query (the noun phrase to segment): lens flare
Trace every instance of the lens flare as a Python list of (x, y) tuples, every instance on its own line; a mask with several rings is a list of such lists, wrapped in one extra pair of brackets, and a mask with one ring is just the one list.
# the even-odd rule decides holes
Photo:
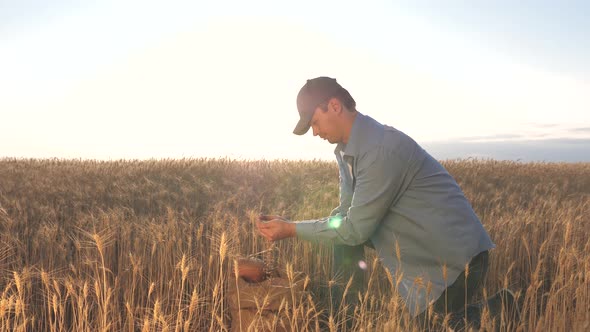
[(358, 262), (359, 269), (360, 267), (362, 270), (366, 270), (367, 269), (367, 265), (365, 261), (362, 260)]
[(333, 216), (329, 218), (328, 224), (330, 228), (339, 228), (342, 222), (342, 217), (340, 216)]

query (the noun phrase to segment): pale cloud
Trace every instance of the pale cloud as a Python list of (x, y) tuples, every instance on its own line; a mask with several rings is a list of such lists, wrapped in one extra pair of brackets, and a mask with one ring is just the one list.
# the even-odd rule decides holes
[(478, 158), (482, 159), (491, 158), (498, 160), (517, 160), (525, 162), (539, 161), (552, 162), (590, 162), (590, 153), (588, 153), (588, 146), (590, 146), (590, 139), (580, 139), (563, 138), (559, 139), (529, 140), (524, 139), (514, 140), (471, 142), (453, 141), (428, 143), (424, 147), (432, 156), (440, 160), (462, 158)]
[(590, 133), (590, 127), (583, 127), (579, 128), (572, 128), (571, 131), (575, 132)]

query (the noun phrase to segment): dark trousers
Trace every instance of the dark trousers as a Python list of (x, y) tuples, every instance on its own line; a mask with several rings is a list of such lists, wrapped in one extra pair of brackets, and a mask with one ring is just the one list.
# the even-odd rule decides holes
[[(451, 314), (449, 324), (458, 327), (463, 326), (465, 320), (478, 324), (481, 312), (481, 304), (472, 304), (477, 293), (481, 292), (488, 269), (489, 255), (487, 250), (473, 257), (469, 264), (468, 273), (462, 272), (453, 283), (441, 295), (432, 305), (431, 309), (443, 319), (447, 314)], [(333, 249), (333, 272), (337, 281), (333, 294), (333, 305), (339, 306), (341, 300), (346, 300), (347, 304), (351, 305), (356, 303), (358, 299), (357, 292), (365, 290), (365, 272), (359, 263), (364, 261), (364, 246), (374, 247), (369, 241), (362, 245), (355, 246), (335, 245)], [(426, 310), (415, 318), (416, 322), (425, 327), (429, 326)], [(342, 298), (345, 286), (351, 277), (352, 282), (345, 299)]]
[[(473, 257), (468, 266), (468, 274), (464, 271), (460, 274), (454, 283), (445, 290), (442, 294), (431, 306), (432, 311), (439, 315), (439, 320), (442, 320), (448, 314), (450, 314), (449, 325), (455, 329), (459, 329), (465, 326), (465, 320), (469, 324), (479, 326), (482, 304), (473, 302), (477, 293), (481, 292), (484, 283), (488, 268), (489, 255), (487, 250)], [(427, 310), (416, 317), (416, 321), (426, 329), (430, 326), (427, 315)]]
[[(358, 246), (335, 245), (333, 248), (333, 272), (336, 283), (332, 297), (332, 303), (338, 307), (342, 300), (345, 300), (347, 304), (352, 305), (358, 301), (358, 291), (363, 292), (366, 287), (365, 278), (365, 271), (362, 267), (365, 262), (365, 258), (364, 249), (365, 245), (374, 248), (368, 240), (366, 243)], [(343, 299), (343, 294), (345, 288), (351, 277), (352, 282), (347, 292), (346, 298)]]

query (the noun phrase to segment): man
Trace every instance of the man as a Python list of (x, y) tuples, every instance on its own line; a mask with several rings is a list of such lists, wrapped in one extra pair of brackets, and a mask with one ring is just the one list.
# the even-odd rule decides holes
[[(425, 311), (430, 304), (434, 311), (442, 315), (455, 312), (464, 318), (465, 301), (470, 301), (476, 292), (480, 290), (488, 267), (488, 251), (495, 246), (456, 182), (440, 164), (408, 136), (392, 127), (384, 125), (357, 111), (355, 100), (334, 78), (319, 77), (307, 81), (297, 95), (297, 105), (300, 118), (294, 131), (298, 135), (304, 135), (311, 127), (314, 135), (337, 145), (335, 151), (340, 177), (340, 205), (326, 218), (297, 222), (292, 222), (277, 216), (269, 221), (260, 221), (256, 224), (260, 234), (270, 241), (293, 237), (314, 241), (331, 241), (334, 245), (334, 265), (338, 273), (350, 276), (358, 283), (365, 244), (374, 248), (383, 264), (399, 282), (396, 286), (410, 313), (425, 322)], [(473, 319), (477, 320), (480, 310), (476, 310)], [(513, 295), (504, 292), (501, 297)]]

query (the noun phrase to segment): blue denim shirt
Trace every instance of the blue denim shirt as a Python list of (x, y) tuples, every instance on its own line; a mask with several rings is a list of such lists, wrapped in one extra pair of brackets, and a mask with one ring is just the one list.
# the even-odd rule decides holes
[(418, 145), (413, 139), (392, 127), (384, 125), (367, 116), (357, 113), (347, 144), (339, 143), (335, 150), (340, 176), (340, 205), (326, 218), (296, 222), (296, 231), (299, 238), (314, 241), (326, 241), (342, 245), (358, 245), (370, 240), (383, 264), (391, 273), (399, 295), (403, 298), (410, 313), (415, 316), (424, 311), (429, 303), (438, 299), (444, 290), (454, 282), (471, 258), (481, 252), (495, 247), (489, 236), (456, 182), (443, 166)]

